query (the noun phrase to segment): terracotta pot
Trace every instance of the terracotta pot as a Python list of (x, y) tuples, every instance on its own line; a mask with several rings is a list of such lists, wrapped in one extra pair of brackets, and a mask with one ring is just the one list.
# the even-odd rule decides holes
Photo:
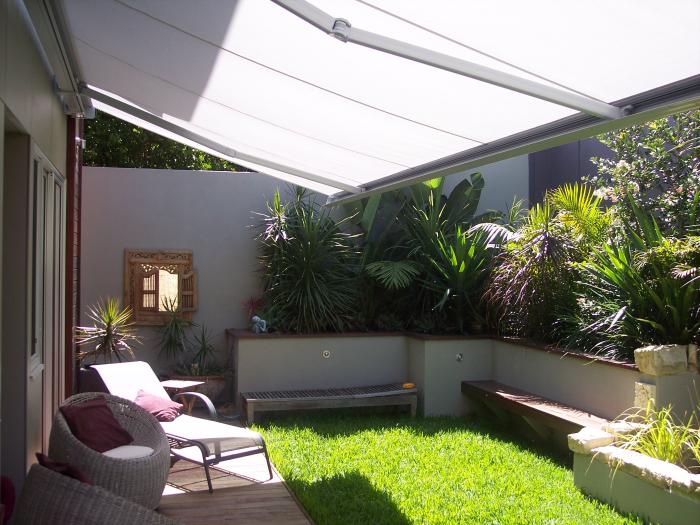
[(198, 376), (174, 374), (170, 375), (171, 379), (191, 381), (201, 381), (205, 383), (192, 388), (192, 391), (199, 392), (207, 396), (213, 401), (218, 400), (224, 392), (226, 387), (226, 379), (224, 375), (216, 375)]

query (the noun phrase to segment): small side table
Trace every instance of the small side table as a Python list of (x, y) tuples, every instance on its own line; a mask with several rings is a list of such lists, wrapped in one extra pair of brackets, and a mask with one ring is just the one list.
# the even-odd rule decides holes
[[(202, 381), (178, 380), (167, 380), (160, 383), (163, 387), (171, 396), (176, 397), (178, 394), (189, 391), (196, 387), (205, 383)], [(187, 398), (183, 397), (181, 400), (187, 415), (191, 415), (192, 409), (197, 398)]]

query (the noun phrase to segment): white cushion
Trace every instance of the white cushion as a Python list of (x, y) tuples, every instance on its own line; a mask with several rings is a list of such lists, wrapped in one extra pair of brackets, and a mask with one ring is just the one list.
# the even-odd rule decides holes
[(103, 452), (103, 455), (118, 459), (135, 459), (149, 456), (153, 453), (153, 449), (147, 446), (125, 445)]

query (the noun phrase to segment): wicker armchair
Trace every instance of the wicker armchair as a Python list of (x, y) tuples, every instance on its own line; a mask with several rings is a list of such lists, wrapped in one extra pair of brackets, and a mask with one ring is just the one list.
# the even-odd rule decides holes
[(13, 523), (17, 525), (107, 525), (139, 524), (148, 525), (177, 525), (175, 522), (149, 509), (113, 494), (97, 486), (86, 484), (35, 464), (31, 468), (23, 486), (17, 505)]
[(73, 435), (63, 415), (58, 410), (54, 418), (49, 441), (49, 457), (54, 460), (67, 463), (83, 471), (94, 484), (104, 488), (117, 495), (152, 509), (158, 506), (166, 481), (170, 465), (169, 443), (158, 421), (150, 414), (130, 401), (109, 394), (97, 393), (76, 394), (65, 401), (64, 405), (80, 404), (100, 396), (105, 398), (108, 406), (121, 426), (134, 437), (133, 445), (147, 446), (153, 449), (153, 453), (146, 457), (131, 459), (119, 459), (106, 456), (86, 446)]

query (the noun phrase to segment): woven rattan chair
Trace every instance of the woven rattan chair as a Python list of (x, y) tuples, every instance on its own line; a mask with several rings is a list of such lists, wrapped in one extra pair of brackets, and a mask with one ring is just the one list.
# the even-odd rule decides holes
[(84, 483), (35, 464), (31, 468), (23, 486), (17, 505), (13, 521), (14, 525), (118, 525), (131, 524), (154, 525), (177, 525), (175, 522), (147, 508), (120, 497), (100, 487)]
[(146, 457), (127, 459), (111, 458), (86, 446), (73, 435), (63, 415), (58, 411), (54, 418), (49, 441), (49, 457), (56, 461), (67, 463), (81, 470), (94, 484), (102, 487), (117, 495), (149, 508), (158, 507), (166, 481), (170, 465), (169, 443), (158, 421), (149, 413), (130, 401), (104, 393), (86, 393), (74, 395), (65, 401), (65, 405), (79, 404), (98, 397), (104, 397), (108, 406), (121, 426), (131, 434), (134, 439), (133, 445), (148, 446), (154, 451)]

